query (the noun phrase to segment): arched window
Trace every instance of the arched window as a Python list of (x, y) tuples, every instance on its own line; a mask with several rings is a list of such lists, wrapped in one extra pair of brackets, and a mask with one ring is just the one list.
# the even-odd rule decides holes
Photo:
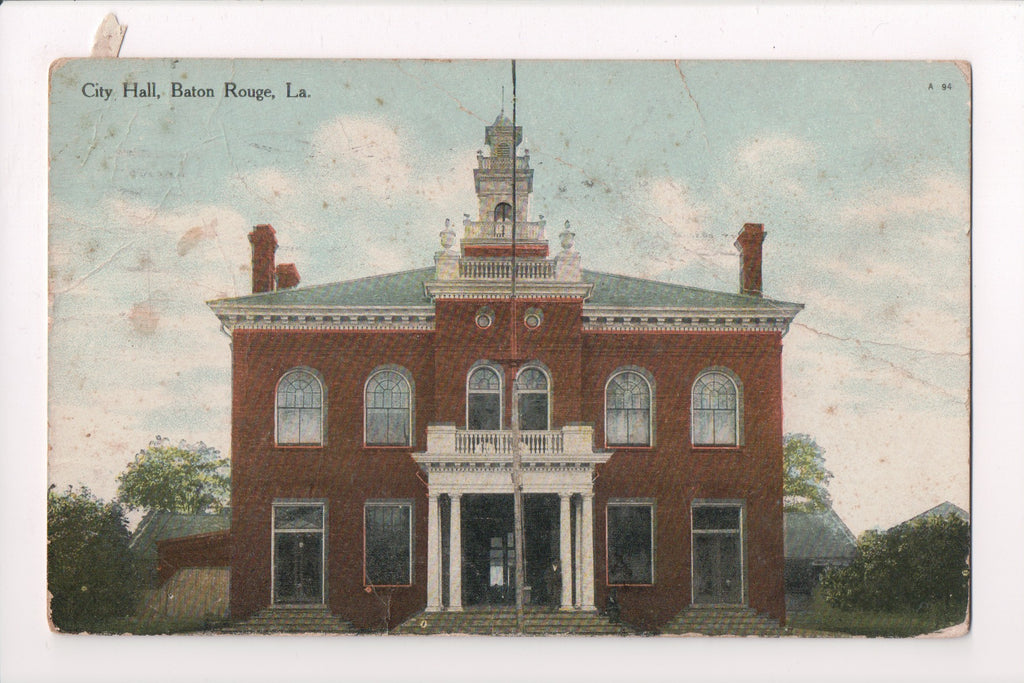
[(295, 369), (286, 373), (278, 383), (276, 398), (276, 427), (277, 443), (283, 445), (323, 445), (323, 385), (316, 372), (308, 369)]
[(467, 428), (471, 430), (501, 430), (502, 383), (499, 371), (490, 366), (481, 365), (471, 371), (467, 380)]
[(710, 446), (739, 445), (740, 408), (741, 403), (736, 381), (726, 371), (718, 369), (702, 373), (694, 383), (692, 393), (692, 441), (694, 446)]
[(650, 381), (638, 371), (626, 370), (613, 374), (606, 385), (606, 402), (605, 438), (607, 446), (650, 446), (652, 430), (652, 393)]
[(504, 202), (497, 204), (494, 210), (494, 220), (498, 222), (511, 220), (512, 216), (512, 208), (510, 204)]
[(365, 391), (365, 444), (373, 446), (407, 446), (411, 444), (411, 418), (412, 396), (411, 385), (406, 373), (398, 369), (387, 369), (374, 372), (367, 381)]
[(549, 377), (540, 367), (528, 366), (519, 371), (516, 381), (516, 388), (518, 396), (519, 428), (525, 431), (543, 431), (549, 429)]

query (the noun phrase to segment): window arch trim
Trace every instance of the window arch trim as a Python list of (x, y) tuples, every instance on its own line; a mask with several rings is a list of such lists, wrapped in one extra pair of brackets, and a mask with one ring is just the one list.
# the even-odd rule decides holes
[[(529, 430), (522, 425), (523, 419), (522, 413), (520, 413), (520, 428), (527, 431), (548, 431), (552, 429), (552, 393), (553, 385), (551, 373), (547, 366), (539, 361), (530, 361), (522, 366), (517, 372), (515, 377), (516, 389), (520, 397), (520, 403), (524, 394), (537, 395), (543, 394), (546, 398), (546, 407), (545, 428), (542, 430)], [(545, 377), (546, 389), (531, 389), (519, 388), (520, 378), (528, 372), (535, 370), (539, 372)], [(518, 410), (521, 406), (514, 406)]]
[[(303, 366), (298, 366), (285, 371), (278, 380), (274, 393), (274, 442), (277, 447), (288, 448), (322, 448), (326, 442), (327, 391), (322, 374), (314, 368)], [(300, 375), (305, 375), (315, 383), (320, 396), (310, 398), (320, 405), (304, 406), (296, 406), (282, 405), (282, 391), (288, 382), (296, 379)], [(297, 421), (298, 434), (296, 440), (283, 440), (282, 417), (282, 410), (295, 412), (289, 416)], [(316, 439), (312, 440), (303, 439), (303, 424), (312, 421), (318, 433)]]
[[(656, 384), (653, 375), (643, 367), (629, 365), (617, 368), (611, 373), (606, 381), (604, 391), (604, 436), (606, 448), (629, 448), (646, 449), (653, 448), (655, 444), (656, 404), (655, 395)], [(613, 382), (616, 378), (627, 374), (636, 374), (646, 384), (648, 404), (647, 409), (647, 442), (640, 444), (614, 442), (609, 437), (609, 391)]]
[[(477, 361), (470, 368), (466, 376), (465, 392), (466, 406), (466, 429), (473, 429), (473, 408), (471, 398), (471, 394), (486, 395), (492, 394), (497, 396), (497, 405), (496, 410), (497, 426), (493, 427), (495, 431), (503, 428), (505, 382), (503, 369), (499, 365), (486, 361)], [(472, 389), (471, 384), (474, 374), (481, 370), (488, 370), (494, 373), (497, 383), (497, 389)], [(491, 428), (478, 428), (489, 432)]]
[[(711, 366), (698, 373), (691, 386), (690, 397), (690, 421), (691, 445), (695, 448), (737, 448), (744, 445), (744, 402), (743, 385), (737, 374), (729, 368), (721, 366)], [(729, 409), (727, 408), (699, 408), (697, 404), (697, 390), (700, 382), (711, 375), (717, 375), (724, 376), (733, 389), (734, 405), (731, 411), (733, 418), (732, 427), (734, 436), (730, 443), (728, 439), (718, 442), (718, 425), (714, 420)], [(704, 441), (698, 442), (698, 410), (707, 412), (712, 419), (712, 435), (710, 443)]]
[[(415, 445), (415, 384), (411, 373), (403, 366), (387, 364), (376, 367), (368, 375), (363, 388), (363, 435), (364, 447), (371, 448), (407, 448)], [(369, 413), (371, 409), (369, 393), (373, 382), (377, 377), (389, 373), (397, 375), (405, 384), (407, 392), (406, 406), (390, 407), (382, 407), (374, 406), (373, 409), (380, 410), (396, 411), (400, 410), (405, 413), (405, 423), (406, 434), (404, 443), (388, 441), (381, 443), (369, 441)], [(388, 418), (388, 428), (385, 432), (390, 432), (390, 412)]]

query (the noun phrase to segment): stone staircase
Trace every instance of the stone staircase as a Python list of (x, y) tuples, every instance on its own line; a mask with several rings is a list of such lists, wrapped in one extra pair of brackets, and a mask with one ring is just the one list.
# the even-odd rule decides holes
[[(421, 612), (393, 629), (392, 634), (407, 635), (463, 634), (468, 635), (517, 635), (515, 607), (468, 607), (460, 612)], [(522, 635), (535, 636), (562, 635), (631, 635), (636, 633), (626, 625), (613, 622), (603, 615), (589, 611), (561, 610), (554, 608), (530, 606), (525, 608)]]
[(663, 635), (699, 634), (713, 636), (729, 635), (734, 636), (770, 636), (775, 637), (783, 635), (783, 631), (776, 620), (760, 614), (751, 608), (737, 605), (731, 606), (691, 606), (685, 609), (660, 630)]
[(306, 607), (274, 607), (266, 608), (245, 620), (233, 623), (221, 629), (221, 633), (248, 634), (307, 634), (312, 633), (335, 634), (353, 634), (357, 632), (350, 623), (333, 615), (325, 605)]

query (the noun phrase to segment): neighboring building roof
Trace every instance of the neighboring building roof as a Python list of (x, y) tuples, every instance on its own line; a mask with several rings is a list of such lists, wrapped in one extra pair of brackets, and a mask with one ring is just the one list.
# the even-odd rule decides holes
[(856, 551), (856, 539), (845, 524), (832, 509), (821, 512), (784, 512), (785, 532), (785, 560), (803, 560), (852, 559)]
[[(425, 292), (424, 283), (433, 280), (436, 274), (435, 267), (430, 267), (315, 286), (281, 290), (208, 302), (216, 309), (226, 307), (280, 308), (333, 307), (370, 307), (374, 306), (401, 307), (429, 306), (431, 302)], [(757, 310), (772, 308), (790, 310), (800, 305), (749, 295), (733, 294), (626, 276), (583, 270), (582, 281), (594, 284), (593, 293), (586, 303), (587, 307), (642, 307), (702, 309)]]
[(933, 517), (944, 517), (949, 515), (953, 515), (965, 521), (970, 522), (970, 514), (958, 506), (948, 501), (946, 501), (938, 505), (890, 528), (894, 529), (915, 521)]
[(231, 513), (229, 509), (219, 513), (185, 514), (161, 511), (151, 511), (146, 514), (134, 532), (130, 542), (130, 548), (142, 559), (154, 561), (158, 560), (157, 541), (227, 530), (230, 528)]

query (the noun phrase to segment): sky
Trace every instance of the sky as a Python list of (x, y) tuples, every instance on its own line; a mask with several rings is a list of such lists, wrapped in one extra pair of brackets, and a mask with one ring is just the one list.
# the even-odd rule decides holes
[[(738, 255), (732, 243), (745, 221), (765, 224), (764, 291), (769, 298), (805, 304), (783, 341), (784, 431), (811, 435), (825, 451), (835, 509), (854, 532), (893, 525), (946, 500), (969, 508), (970, 236), (970, 84), (964, 70), (952, 62), (551, 62), (517, 62), (517, 116), (535, 173), (532, 214), (547, 219), (551, 237), (569, 219), (585, 268), (731, 292), (738, 290)], [(248, 231), (257, 223), (273, 223), (280, 243), (277, 262), (296, 262), (305, 286), (430, 265), (444, 221), (477, 211), (471, 172), (487, 126), (503, 108), (511, 114), (511, 69), (508, 61), (69, 61), (53, 71), (51, 85), (49, 251), (49, 480), (58, 486), (85, 485), (107, 499), (116, 493), (116, 476), (156, 435), (212, 445), (228, 455), (230, 416), (230, 344), (205, 301), (250, 292)], [(223, 98), (226, 80), (245, 88), (271, 88), (275, 98)], [(123, 82), (154, 83), (162, 98), (124, 98)], [(215, 90), (212, 98), (171, 98), (171, 82)], [(108, 101), (82, 93), (87, 82), (114, 90)], [(285, 98), (287, 82), (310, 97)]]

